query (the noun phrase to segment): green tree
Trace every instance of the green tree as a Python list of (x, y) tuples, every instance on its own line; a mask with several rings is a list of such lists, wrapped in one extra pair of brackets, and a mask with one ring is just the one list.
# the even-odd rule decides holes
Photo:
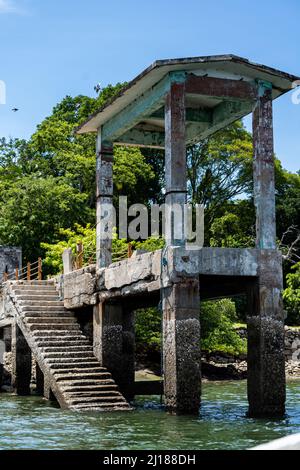
[(291, 271), (286, 278), (287, 286), (283, 294), (284, 303), (288, 314), (287, 321), (290, 324), (300, 324), (300, 263), (296, 263), (291, 269)]
[(67, 184), (63, 179), (50, 177), (43, 178), (32, 175), (17, 179), (15, 183), (3, 190), (3, 186), (0, 181), (0, 243), (6, 245), (14, 245), (22, 247), (25, 260), (34, 260), (44, 253), (40, 246), (41, 242), (52, 242), (61, 228), (68, 228), (79, 222), (85, 222), (93, 220), (93, 212), (86, 206), (86, 195), (79, 192)]
[(220, 351), (232, 354), (246, 353), (246, 341), (240, 338), (234, 328), (234, 322), (237, 318), (235, 305), (233, 301), (229, 299), (223, 299), (216, 301), (205, 301), (201, 303), (201, 313), (200, 317), (201, 321), (201, 344), (202, 350), (210, 351)]
[(209, 228), (214, 218), (223, 214), (224, 207), (235, 198), (243, 194), (250, 194), (252, 190), (252, 158), (253, 154), (252, 141), (252, 136), (245, 128), (241, 121), (237, 121), (236, 123), (218, 132), (209, 138), (204, 140), (200, 144), (190, 147), (187, 152), (188, 174), (188, 183), (189, 197), (192, 203), (202, 204), (205, 209), (205, 225)]
[(210, 229), (211, 235), (210, 242), (210, 246), (221, 247), (226, 247), (239, 248), (253, 246), (254, 240), (251, 236), (247, 235), (245, 228), (241, 222), (241, 218), (237, 214), (233, 213), (226, 212), (223, 216), (215, 219), (212, 223)]

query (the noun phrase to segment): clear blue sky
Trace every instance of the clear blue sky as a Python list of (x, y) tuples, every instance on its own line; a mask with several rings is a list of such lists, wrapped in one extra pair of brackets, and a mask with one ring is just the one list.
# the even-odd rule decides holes
[[(53, 106), (67, 94), (73, 95), (84, 94), (94, 96), (93, 86), (100, 81), (101, 86), (131, 79), (156, 59), (227, 53), (232, 53), (300, 76), (300, 50), (299, 46), (300, 0), (216, 0), (208, 2), (201, 0), (44, 0), (0, 0), (0, 79), (7, 83), (7, 105), (0, 105), (0, 136), (29, 137), (39, 122), (50, 113)], [(291, 171), (300, 170), (300, 105), (293, 105), (289, 94), (277, 100), (274, 105), (275, 149), (285, 168)], [(10, 110), (14, 107), (20, 108), (16, 114)]]

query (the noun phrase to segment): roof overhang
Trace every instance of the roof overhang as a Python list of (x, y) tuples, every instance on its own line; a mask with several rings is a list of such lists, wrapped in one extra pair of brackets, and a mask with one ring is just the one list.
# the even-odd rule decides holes
[[(253, 63), (246, 59), (232, 55), (220, 55), (216, 56), (210, 56), (164, 60), (160, 60), (155, 62), (135, 78), (115, 96), (77, 129), (78, 134), (97, 132), (101, 127), (114, 120), (116, 116), (133, 106), (135, 102), (155, 88), (166, 76), (179, 72), (203, 77), (207, 76), (216, 78), (248, 82), (262, 81), (272, 84), (272, 97), (275, 99), (293, 88), (299, 77), (259, 64)], [(137, 121), (132, 127), (134, 136), (141, 129), (145, 132), (163, 132), (163, 117), (157, 109), (149, 122), (145, 115), (136, 128)], [(191, 110), (215, 108), (223, 101), (217, 98), (190, 94), (187, 98), (187, 105)], [(239, 112), (233, 112), (233, 118), (239, 118), (251, 113), (251, 107), (244, 106), (244, 108), (240, 107)], [(135, 145), (136, 138), (131, 134), (127, 138), (123, 139), (123, 143)], [(158, 142), (157, 147), (164, 146)], [(113, 140), (118, 143), (118, 138)]]

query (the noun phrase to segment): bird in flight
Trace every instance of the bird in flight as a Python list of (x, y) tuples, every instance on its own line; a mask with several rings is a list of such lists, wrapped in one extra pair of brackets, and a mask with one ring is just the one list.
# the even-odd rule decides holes
[(19, 109), (15, 107), (13, 108), (12, 109), (13, 112), (17, 112)]
[(99, 83), (95, 85), (94, 88), (95, 92), (98, 94), (99, 94), (102, 88), (100, 83)]

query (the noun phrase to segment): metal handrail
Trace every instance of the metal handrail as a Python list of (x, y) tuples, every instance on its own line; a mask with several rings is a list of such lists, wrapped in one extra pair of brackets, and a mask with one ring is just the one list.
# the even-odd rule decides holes
[(38, 260), (32, 263), (28, 262), (23, 268), (16, 267), (14, 271), (10, 272), (11, 273), (5, 272), (3, 273), (2, 282), (3, 283), (10, 280), (42, 280), (42, 260), (39, 256)]

